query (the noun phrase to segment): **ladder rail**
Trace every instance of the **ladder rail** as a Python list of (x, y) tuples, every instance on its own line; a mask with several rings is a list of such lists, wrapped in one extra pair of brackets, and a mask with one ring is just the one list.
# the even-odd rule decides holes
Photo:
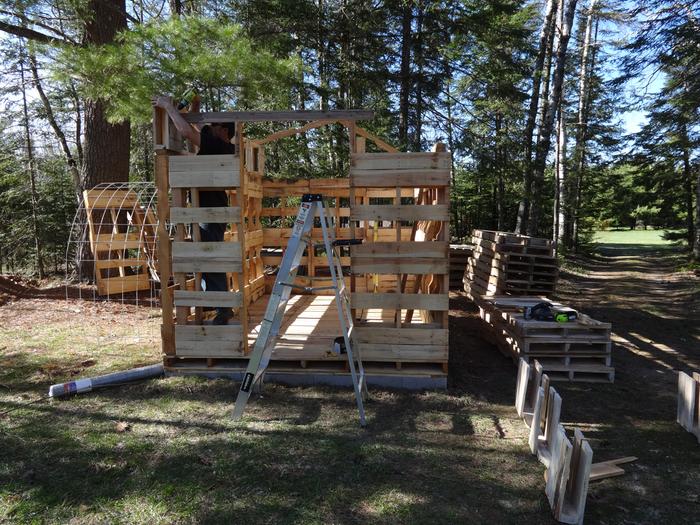
[(283, 256), (254, 347), (247, 366), (234, 407), (233, 419), (238, 420), (243, 414), (254, 385), (262, 380), (270, 361), (292, 289), (299, 288), (294, 282), (306, 244), (317, 214), (320, 219), (324, 246), (333, 285), (322, 289), (334, 289), (339, 321), (356, 399), (361, 427), (366, 425), (363, 396), (367, 391), (365, 373), (360, 354), (353, 352), (351, 334), (354, 327), (340, 256), (336, 251), (335, 241), (324, 209), (322, 196), (317, 194), (306, 194), (303, 198), (287, 247)]
[(288, 245), (279, 268), (276, 280), (261, 324), (261, 329), (256, 340), (235, 404), (233, 414), (234, 421), (241, 418), (255, 383), (260, 380), (269, 363), (276, 339), (283, 320), (283, 315), (291, 293), (291, 287), (285, 286), (282, 282), (281, 276), (285, 275), (294, 281), (305, 246), (302, 238), (305, 233), (309, 233), (313, 225), (313, 214), (311, 222), (307, 220), (309, 215), (313, 208), (313, 203), (302, 202)]
[(359, 373), (355, 368), (355, 360), (349, 335), (349, 330), (354, 326), (351, 319), (347, 318), (345, 314), (346, 308), (346, 295), (344, 292), (341, 298), (341, 286), (338, 282), (338, 275), (342, 280), (343, 291), (345, 287), (345, 282), (341, 265), (337, 273), (335, 248), (330, 237), (327, 221), (322, 203), (318, 208), (321, 221), (322, 232), (326, 250), (326, 254), (333, 284), (335, 288), (335, 297), (339, 320), (344, 341), (358, 409), (361, 427), (366, 425), (362, 390), (358, 375), (362, 377), (364, 384), (364, 372), (359, 354), (358, 353)]

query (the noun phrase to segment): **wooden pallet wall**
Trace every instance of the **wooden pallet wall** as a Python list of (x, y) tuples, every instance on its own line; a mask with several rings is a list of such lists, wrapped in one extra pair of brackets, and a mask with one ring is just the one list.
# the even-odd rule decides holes
[[(247, 282), (247, 269), (244, 263), (245, 241), (232, 240), (228, 242), (202, 242), (198, 224), (210, 222), (230, 223), (239, 239), (245, 239), (244, 220), (240, 203), (236, 202), (228, 207), (204, 208), (199, 205), (199, 190), (225, 190), (239, 196), (241, 189), (241, 174), (240, 159), (238, 155), (208, 155), (203, 156), (168, 156), (168, 180), (172, 196), (169, 208), (169, 220), (175, 227), (175, 236), (171, 244), (172, 256), (172, 271), (176, 288), (172, 293), (176, 322), (174, 329), (174, 356), (180, 358), (235, 358), (244, 356), (247, 349), (247, 317), (245, 313), (243, 283)], [(204, 325), (203, 320), (203, 307), (231, 307), (238, 313), (238, 319), (224, 326)], [(230, 274), (236, 286), (232, 291), (203, 291), (201, 287), (202, 273), (217, 272)], [(188, 276), (194, 274), (194, 290), (188, 290)], [(185, 196), (189, 191), (190, 201), (189, 207)]]
[[(376, 232), (371, 237), (365, 233), (363, 245), (351, 246), (351, 270), (353, 277), (351, 303), (356, 319), (354, 338), (364, 360), (382, 360), (395, 361), (398, 367), (404, 361), (443, 363), (446, 369), (448, 354), (449, 267), (448, 262), (449, 200), (448, 196), (450, 159), (449, 153), (356, 153), (351, 156), (350, 181), (350, 228)], [(393, 289), (358, 290), (358, 277), (371, 281), (373, 274), (392, 278)], [(372, 312), (394, 309), (394, 321), (386, 321)], [(376, 198), (370, 195), (380, 189), (386, 197)], [(412, 197), (404, 197), (404, 189), (411, 189)], [(403, 232), (410, 228), (408, 240)], [(414, 276), (410, 284), (407, 276)]]
[[(261, 209), (261, 217), (267, 218), (267, 223), (263, 225), (263, 263), (270, 270), (265, 277), (266, 292), (270, 294), (275, 278), (274, 269), (280, 264), (291, 234), (293, 222), (297, 215), (301, 196), (305, 194), (316, 193), (323, 195), (325, 199), (324, 205), (331, 222), (336, 239), (349, 239), (353, 238), (386, 240), (395, 239), (395, 231), (358, 228), (353, 232), (350, 226), (350, 210), (349, 201), (350, 189), (349, 178), (323, 178), (292, 181), (274, 180), (263, 180), (262, 184), (264, 201), (269, 204)], [(321, 249), (315, 247), (313, 256), (309, 258), (309, 247), (302, 258), (300, 269), (295, 282), (298, 286), (331, 286), (331, 281), (326, 257)], [(393, 190), (365, 189), (360, 192), (365, 198), (385, 198), (394, 196)], [(315, 244), (322, 243), (322, 228), (313, 228), (311, 239)], [(350, 252), (346, 249), (341, 260), (344, 267), (350, 269)], [(403, 240), (410, 240), (411, 228), (405, 225), (402, 229)], [(392, 286), (392, 280), (384, 278), (376, 284), (385, 288)], [(402, 189), (403, 197), (413, 198), (413, 188)], [(359, 284), (364, 289), (374, 289), (374, 281), (367, 283), (363, 282)], [(313, 292), (317, 295), (333, 295), (331, 290)], [(346, 283), (350, 285), (349, 276)], [(301, 293), (297, 289), (293, 293)]]
[[(169, 371), (239, 371), (247, 365), (247, 349), (257, 336), (255, 328), (265, 309), (265, 287), (271, 285), (289, 239), (302, 194), (322, 193), (337, 239), (362, 239), (364, 244), (344, 248), (343, 260), (357, 324), (352, 336), (371, 374), (445, 378), (448, 363), (449, 209), (450, 153), (401, 153), (347, 120), (351, 150), (350, 178), (274, 181), (264, 179), (265, 162), (264, 143), (311, 127), (307, 126), (258, 140), (243, 138), (244, 124), (237, 119), (239, 156), (192, 156), (182, 151), (177, 135), (167, 129), (156, 132), (156, 179), (159, 199), (158, 214), (159, 258), (171, 264), (161, 264), (164, 364)], [(270, 366), (284, 372), (347, 374), (347, 362), (329, 351), (339, 332), (331, 297), (293, 297)], [(296, 283), (305, 286), (326, 286), (331, 283), (323, 250), (308, 248)], [(231, 224), (225, 242), (204, 244), (199, 237), (198, 224), (215, 218)], [(198, 206), (198, 192), (207, 187), (227, 190), (230, 196), (229, 207), (204, 210)], [(224, 271), (230, 276), (228, 293), (201, 291), (201, 272)], [(233, 307), (237, 315), (227, 327), (205, 324), (203, 307)], [(372, 141), (388, 153), (364, 153), (364, 138)], [(313, 244), (322, 240), (320, 227), (313, 231)], [(166, 224), (175, 224), (175, 238), (170, 240)], [(220, 122), (223, 113), (207, 117)]]

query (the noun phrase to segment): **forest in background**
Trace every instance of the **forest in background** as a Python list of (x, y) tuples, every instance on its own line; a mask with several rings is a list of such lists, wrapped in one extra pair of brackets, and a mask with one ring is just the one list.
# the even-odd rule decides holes
[[(452, 239), (460, 242), (474, 228), (509, 230), (556, 239), (562, 252), (581, 250), (596, 228), (648, 226), (677, 230), (678, 240), (700, 260), (700, 7), (693, 1), (648, 0), (632, 3), (601, 0), (475, 1), (138, 0), (2, 0), (0, 7), (0, 53), (2, 57), (0, 136), (0, 271), (62, 272), (71, 223), (82, 190), (98, 183), (153, 179), (150, 96), (195, 90), (203, 97), (203, 110), (373, 109), (376, 119), (362, 125), (405, 151), (425, 151), (438, 141), (446, 143), (453, 156)], [(268, 175), (281, 178), (344, 176), (347, 172), (346, 134), (341, 126), (320, 129), (274, 143), (267, 148)], [(647, 114), (639, 130), (625, 130), (624, 115), (634, 109)], [(261, 124), (250, 131), (263, 135), (277, 128)]]

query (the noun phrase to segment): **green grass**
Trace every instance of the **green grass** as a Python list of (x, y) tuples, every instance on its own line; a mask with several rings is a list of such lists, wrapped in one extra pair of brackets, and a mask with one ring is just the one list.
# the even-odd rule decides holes
[[(444, 392), (412, 392), (371, 389), (372, 399), (366, 406), (369, 427), (360, 430), (351, 388), (265, 386), (262, 396), (253, 396), (241, 423), (229, 419), (238, 386), (226, 379), (169, 377), (58, 400), (41, 399), (50, 384), (157, 361), (159, 356), (157, 336), (158, 319), (135, 313), (94, 322), (103, 305), (67, 322), (50, 304), (41, 305), (49, 320), (34, 319), (23, 328), (0, 327), (0, 523), (35, 524), (193, 524), (197, 523), (296, 524), (553, 524), (544, 492), (543, 467), (528, 451), (527, 430), (512, 406), (515, 381), (513, 365), (488, 347), (484, 366), (450, 368), (466, 386)], [(623, 366), (616, 384), (556, 384), (564, 399), (563, 419), (571, 436), (574, 423), (590, 438), (598, 461), (632, 454), (640, 457), (625, 476), (591, 485), (586, 512), (587, 523), (696, 523), (700, 457), (696, 439), (675, 424), (675, 394), (671, 387), (657, 390), (666, 397), (649, 398), (655, 390)], [(450, 351), (462, 355), (475, 338), (461, 336)], [(0, 308), (0, 316), (11, 317), (8, 305)]]
[[(367, 404), (368, 429), (360, 429), (351, 389), (266, 386), (262, 397), (254, 396), (241, 423), (229, 419), (238, 386), (229, 380), (171, 377), (58, 400), (41, 399), (50, 384), (158, 361), (158, 340), (147, 343), (154, 331), (146, 315), (138, 322), (128, 316), (106, 330), (92, 323), (59, 320), (31, 323), (30, 328), (0, 328), (0, 414), (0, 461), (0, 523), (143, 524), (205, 523), (376, 524), (435, 523), (551, 523), (544, 495), (541, 466), (527, 451), (526, 429), (510, 405), (492, 404), (475, 396), (456, 392), (392, 392), (373, 389), (373, 400)], [(139, 344), (133, 342), (136, 331), (152, 334)], [(129, 424), (126, 432), (117, 424)]]
[(667, 230), (606, 230), (595, 232), (593, 240), (595, 243), (602, 244), (646, 245), (655, 246), (673, 245), (672, 241), (664, 240), (663, 235)]

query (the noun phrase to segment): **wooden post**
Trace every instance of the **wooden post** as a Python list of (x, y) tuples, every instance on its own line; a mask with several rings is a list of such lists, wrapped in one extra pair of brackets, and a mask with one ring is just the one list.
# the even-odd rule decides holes
[(168, 151), (160, 149), (155, 151), (155, 179), (157, 191), (157, 210), (158, 224), (157, 228), (158, 252), (160, 275), (160, 299), (163, 318), (161, 328), (162, 350), (165, 356), (175, 356), (173, 305), (173, 293), (170, 287), (171, 273), (171, 253), (170, 238), (165, 226), (169, 215), (168, 176)]
[[(351, 121), (346, 124), (348, 130), (349, 142), (349, 162), (351, 168), (354, 162), (353, 155), (358, 153), (357, 142), (356, 125), (354, 121)], [(355, 189), (351, 181), (349, 191), (349, 206), (352, 208), (355, 204)], [(354, 274), (351, 274), (350, 279), (351, 288), (350, 286), (351, 294), (356, 292), (356, 278)], [(356, 238), (356, 232), (355, 221), (350, 221), (351, 236), (352, 240)], [(351, 311), (351, 316), (354, 323), (358, 321), (357, 316), (357, 310), (353, 308)], [(364, 149), (364, 144), (362, 146)]]
[(240, 185), (237, 192), (238, 198), (238, 203), (241, 208), (241, 218), (237, 226), (237, 234), (241, 249), (242, 259), (242, 266), (240, 278), (240, 289), (243, 298), (239, 313), (240, 320), (242, 327), (242, 347), (244, 354), (249, 354), (248, 337), (248, 301), (246, 295), (252, 292), (251, 287), (248, 281), (248, 265), (246, 259), (245, 239), (246, 235), (246, 218), (248, 215), (248, 205), (245, 193), (246, 189), (245, 172), (244, 127), (244, 122), (239, 122), (236, 127), (238, 135), (237, 140), (237, 149), (239, 157)]

